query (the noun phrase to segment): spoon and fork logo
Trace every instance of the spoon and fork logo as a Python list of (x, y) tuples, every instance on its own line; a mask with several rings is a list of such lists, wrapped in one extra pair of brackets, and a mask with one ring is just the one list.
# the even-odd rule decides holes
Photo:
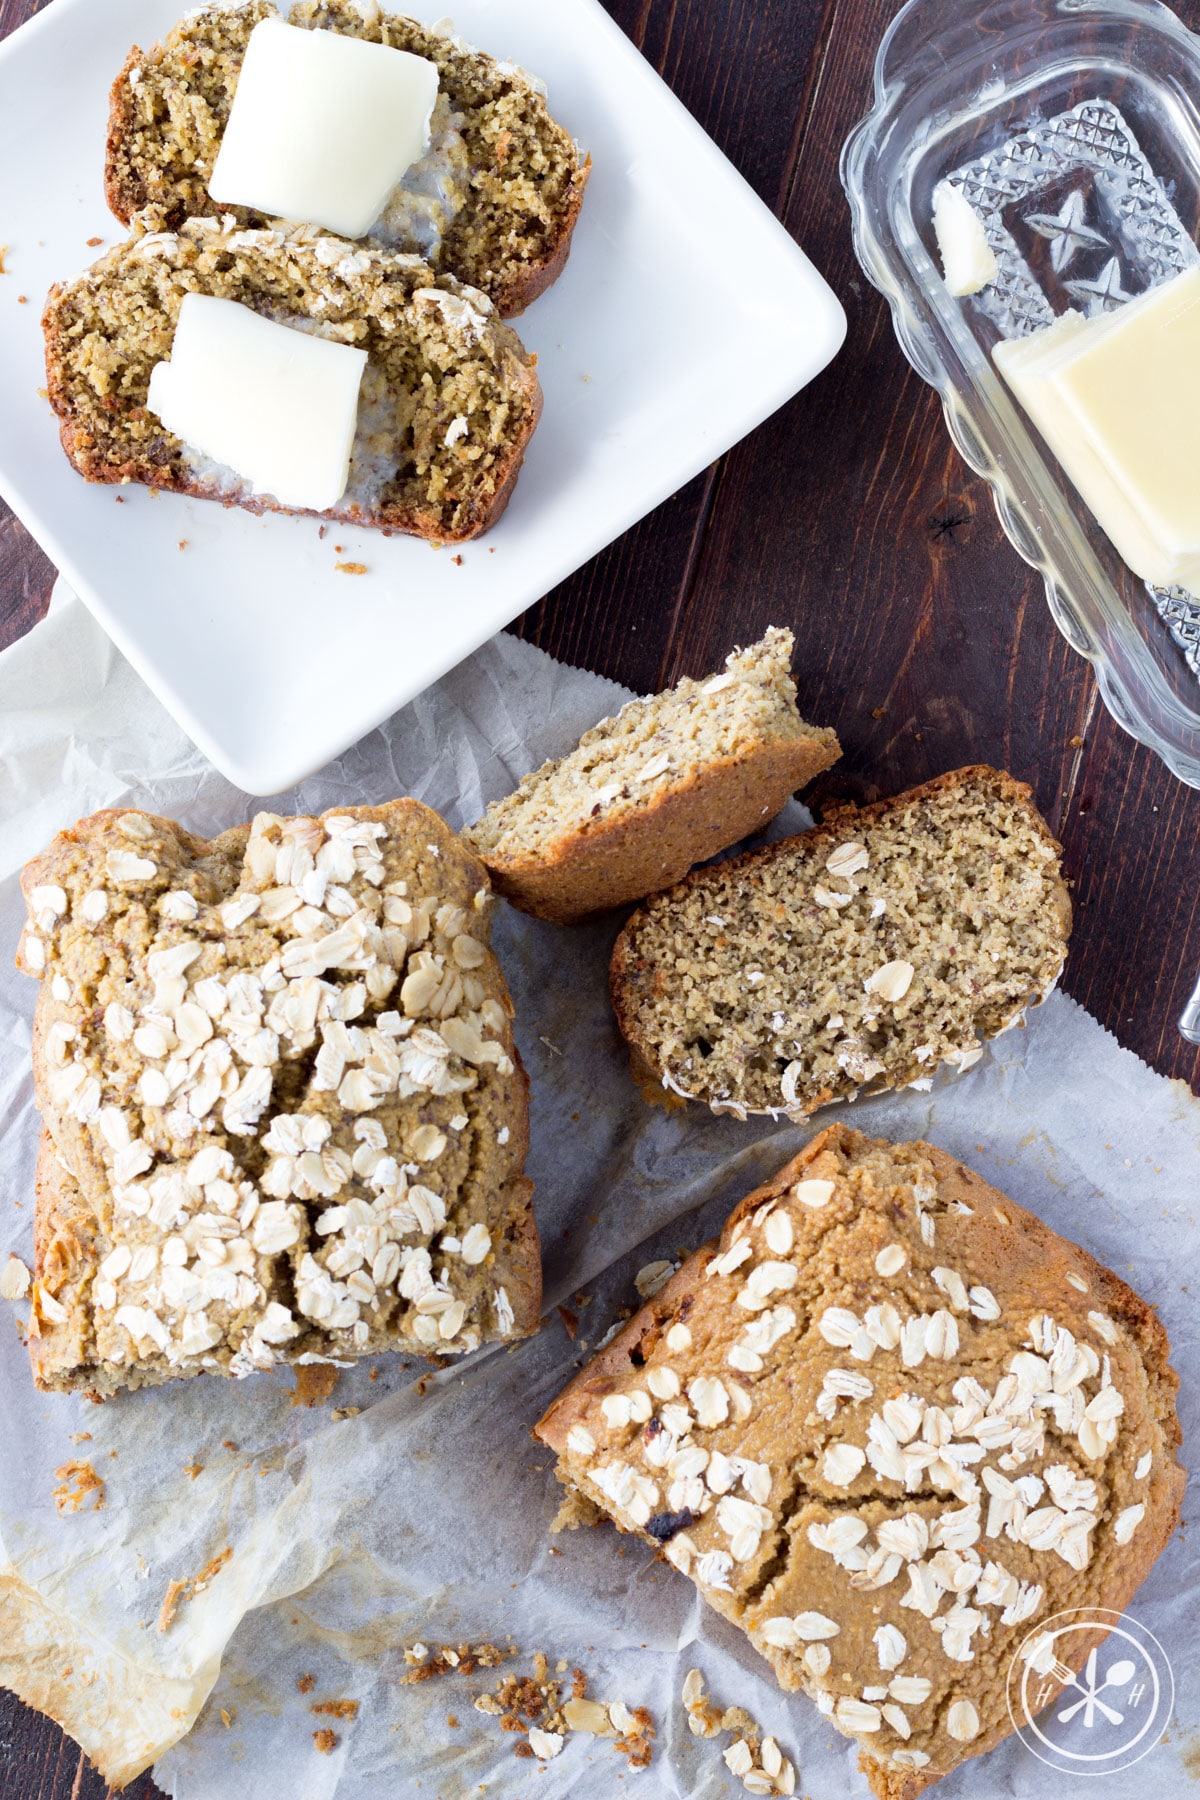
[(1157, 1638), (1129, 1616), (1096, 1607), (1059, 1613), (1030, 1631), (1010, 1662), (1007, 1686), (1009, 1714), (1018, 1737), (1040, 1760), (1071, 1774), (1107, 1774), (1129, 1766), (1148, 1753), (1159, 1741), (1172, 1711), (1174, 1688), (1171, 1666)]

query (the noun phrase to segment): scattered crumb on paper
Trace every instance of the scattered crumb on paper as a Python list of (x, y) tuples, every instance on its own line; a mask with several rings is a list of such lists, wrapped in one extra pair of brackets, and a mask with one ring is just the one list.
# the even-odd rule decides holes
[(291, 1401), (293, 1407), (313, 1408), (322, 1404), (331, 1396), (340, 1378), (340, 1370), (336, 1365), (328, 1363), (298, 1364), (295, 1369), (296, 1385)]
[(0, 1276), (0, 1298), (7, 1300), (17, 1300), (25, 1297), (29, 1291), (31, 1280), (31, 1272), (21, 1259), (14, 1253), (10, 1253)]
[(171, 1581), (168, 1586), (157, 1622), (157, 1631), (161, 1636), (169, 1630), (181, 1605), (203, 1591), (233, 1556), (232, 1547), (227, 1546), (195, 1576)]
[(58, 1514), (75, 1513), (81, 1509), (88, 1495), (95, 1493), (96, 1497), (92, 1511), (103, 1508), (105, 1483), (89, 1461), (71, 1460), (57, 1468), (55, 1474), (61, 1484), (53, 1493)]
[(753, 1794), (789, 1796), (795, 1794), (796, 1776), (793, 1762), (782, 1754), (777, 1743), (743, 1707), (723, 1709), (706, 1694), (702, 1672), (692, 1668), (683, 1682), (682, 1697), (690, 1732), (699, 1738), (712, 1739), (727, 1731), (736, 1735), (720, 1754), (731, 1772), (740, 1779), (745, 1790)]
[[(614, 1740), (613, 1750), (627, 1758), (629, 1769), (635, 1771), (651, 1766), (655, 1727), (650, 1710), (640, 1706), (631, 1709), (621, 1701), (601, 1702), (587, 1699), (588, 1678), (580, 1667), (571, 1668), (571, 1695), (563, 1700), (563, 1682), (550, 1674), (547, 1656), (538, 1651), (533, 1658), (533, 1676), (507, 1674), (492, 1691), (478, 1695), (474, 1701), (475, 1710), (498, 1719), (501, 1730), (519, 1735), (513, 1754), (520, 1758), (535, 1758), (544, 1762), (558, 1755), (572, 1731)], [(568, 1665), (557, 1665), (556, 1676), (565, 1672)]]

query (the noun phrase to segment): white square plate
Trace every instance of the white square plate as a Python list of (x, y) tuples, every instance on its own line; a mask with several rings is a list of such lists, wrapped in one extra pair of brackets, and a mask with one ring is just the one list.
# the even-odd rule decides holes
[[(133, 43), (147, 47), (184, 12), (187, 0), (57, 0), (0, 46), (0, 231), (9, 248), (0, 306), (0, 490), (154, 691), (221, 771), (249, 794), (275, 794), (327, 762), (445, 672), (760, 423), (828, 364), (844, 337), (844, 313), (810, 262), (595, 0), (455, 0), (455, 26), (473, 44), (527, 66), (548, 83), (552, 111), (593, 154), (593, 173), (565, 276), (516, 325), (538, 358), (547, 404), (512, 503), (497, 529), (460, 553), (336, 525), (320, 541), (317, 520), (252, 514), (175, 496), (84, 484), (64, 459), (43, 386), (40, 308), (51, 283), (76, 275), (121, 233), (101, 194), (108, 87)], [(365, 563), (361, 577), (335, 571), (337, 560)], [(443, 7), (418, 2), (408, 10), (432, 20)]]

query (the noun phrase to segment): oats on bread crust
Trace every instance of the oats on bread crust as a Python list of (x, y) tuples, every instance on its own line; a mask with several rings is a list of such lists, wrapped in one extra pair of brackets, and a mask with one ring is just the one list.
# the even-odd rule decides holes
[(351, 1359), (385, 1349), (450, 1355), (533, 1330), (539, 1313), (540, 1265), (524, 1164), (528, 1129), (525, 1079), (515, 1057), (509, 996), (490, 946), (486, 874), (435, 812), (412, 800), (291, 819), (267, 813), (209, 843), (142, 811), (98, 813), (59, 835), (22, 877), (29, 913), (17, 962), (41, 982), (34, 1027), (34, 1079), (44, 1127), (38, 1175), (31, 1353), (38, 1385), (107, 1393), (205, 1370), (241, 1376), (281, 1361)]
[(1168, 1342), (1155, 1313), (1118, 1277), (932, 1145), (892, 1144), (833, 1126), (734, 1211), (718, 1242), (700, 1249), (569, 1386), (534, 1430), (557, 1454), (559, 1479), (618, 1524), (651, 1542), (754, 1642), (785, 1688), (807, 1691), (836, 1728), (860, 1742), (866, 1772), (880, 1800), (905, 1800), (1011, 1731), (1003, 1677), (1009, 1659), (1038, 1622), (1069, 1606), (1124, 1608), (1170, 1537), (1185, 1485)]

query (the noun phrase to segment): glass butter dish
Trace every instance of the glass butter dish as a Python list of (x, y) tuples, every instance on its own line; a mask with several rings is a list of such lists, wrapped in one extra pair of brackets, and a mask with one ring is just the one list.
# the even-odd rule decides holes
[[(910, 0), (890, 27), (877, 56), (874, 108), (845, 144), (841, 172), (851, 206), (856, 253), (869, 279), (888, 299), (900, 345), (918, 373), (940, 392), (951, 436), (967, 462), (990, 482), (1003, 529), (1021, 556), (1042, 573), (1053, 618), (1070, 643), (1093, 663), (1105, 705), (1123, 728), (1154, 750), (1182, 781), (1200, 788), (1200, 596), (1143, 582), (1126, 566), (1006, 386), (990, 357), (996, 342), (1036, 332), (1070, 309), (1095, 318), (1200, 262), (1195, 240), (1200, 209), (1200, 40), (1154, 0)], [(943, 182), (959, 190), (981, 222), (997, 266), (994, 279), (977, 293), (955, 299), (943, 279), (933, 227), (934, 193)]]

